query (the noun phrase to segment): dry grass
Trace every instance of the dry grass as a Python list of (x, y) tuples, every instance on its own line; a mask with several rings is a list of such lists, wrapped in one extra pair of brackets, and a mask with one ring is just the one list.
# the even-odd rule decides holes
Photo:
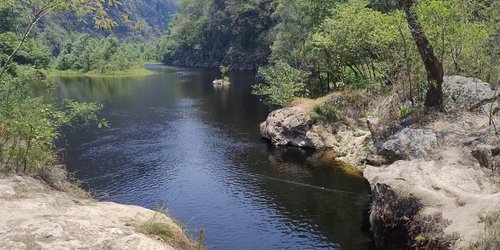
[(371, 212), (372, 223), (377, 245), (381, 249), (450, 249), (458, 238), (456, 235), (448, 235), (444, 233), (444, 228), (450, 223), (444, 220), (440, 214), (430, 215), (421, 215), (421, 211), (423, 207), (419, 200), (412, 196), (399, 197), (392, 189), (385, 185), (378, 185), (374, 205)]
[(197, 241), (193, 240), (188, 234), (184, 232), (183, 225), (176, 221), (171, 221), (166, 219), (165, 217), (170, 217), (167, 211), (158, 207), (157, 211), (152, 218), (136, 226), (137, 231), (144, 234), (154, 238), (171, 246), (176, 249), (191, 250), (198, 250), (205, 249), (204, 244), (204, 235), (203, 231), (200, 231), (200, 235)]
[(43, 181), (51, 187), (59, 191), (65, 191), (71, 188), (71, 185), (68, 180), (67, 175), (68, 177), (67, 172), (64, 167), (65, 166), (59, 165), (49, 167), (45, 167), (36, 171), (32, 176)]
[(470, 245), (467, 249), (484, 250), (493, 250), (500, 249), (500, 210), (498, 210), (487, 214), (480, 219), (484, 222), (484, 227), (483, 231), (476, 242)]
[(337, 96), (339, 96), (339, 93), (335, 92), (337, 93), (331, 93), (322, 97), (316, 99), (302, 98), (298, 98), (290, 103), (287, 107), (300, 107), (307, 111), (312, 111), (314, 107), (322, 105)]

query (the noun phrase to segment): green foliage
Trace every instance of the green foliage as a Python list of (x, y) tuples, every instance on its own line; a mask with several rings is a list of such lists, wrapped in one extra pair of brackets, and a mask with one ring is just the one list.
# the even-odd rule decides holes
[[(97, 113), (103, 106), (99, 104), (85, 104), (66, 100), (60, 108), (33, 93), (34, 85), (41, 82), (45, 71), (49, 66), (52, 58), (49, 50), (37, 36), (30, 36), (31, 32), (41, 18), (49, 14), (66, 10), (73, 10), (85, 14), (92, 14), (98, 26), (104, 27), (112, 24), (104, 9), (118, 2), (114, 0), (55, 1), (49, 0), (24, 1), (8, 0), (0, 3), (0, 12), (4, 15), (0, 16), (0, 70), (0, 171), (28, 174), (39, 174), (46, 179), (52, 179), (62, 171), (55, 171), (55, 150), (54, 141), (60, 137), (60, 128), (78, 123), (97, 123), (100, 127), (107, 126), (107, 121), (98, 119)], [(53, 172), (52, 176), (46, 175)]]
[[(400, 89), (403, 99), (421, 100), (428, 89), (427, 74), (403, 13), (397, 0), (384, 1), (378, 0), (333, 0), (325, 1), (301, 0), (209, 1), (181, 0), (179, 13), (169, 27), (158, 46), (164, 62), (178, 64), (217, 67), (223, 64), (242, 69), (252, 69), (256, 66), (283, 62), (297, 69), (309, 72), (307, 89), (313, 95), (322, 95), (335, 88), (347, 85), (355, 89), (366, 88), (380, 88), (380, 84), (389, 80)], [(415, 10), (436, 54), (445, 66), (445, 74), (459, 74), (479, 77), (494, 84), (500, 82), (500, 2), (492, 0), (471, 1), (465, 0), (418, 0), (415, 6)]]
[(98, 104), (83, 104), (70, 101), (66, 101), (63, 109), (59, 110), (53, 105), (46, 102), (43, 98), (34, 96), (32, 92), (31, 82), (39, 80), (37, 71), (31, 67), (18, 67), (15, 75), (5, 75), (0, 82), (0, 171), (14, 171), (20, 173), (36, 173), (54, 165), (54, 147), (53, 143), (60, 135), (59, 130), (62, 126), (71, 125), (77, 122), (96, 122), (103, 126), (107, 125), (106, 121), (98, 119), (96, 114), (103, 106)]
[(332, 104), (328, 103), (326, 103), (320, 106), (315, 106), (313, 109), (313, 113), (311, 116), (312, 119), (326, 124), (333, 123), (339, 120), (341, 116), (341, 114), (337, 108), (337, 107)]
[(264, 96), (264, 102), (269, 105), (274, 105), (282, 107), (287, 105), (297, 97), (303, 97), (307, 95), (304, 82), (308, 76), (308, 73), (294, 68), (287, 64), (282, 62), (278, 62), (274, 65), (267, 68), (259, 68), (259, 75), (263, 77), (265, 83), (254, 85), (252, 93), (256, 95)]
[(319, 30), (313, 36), (313, 43), (317, 50), (321, 51), (322, 55), (321, 61), (325, 63), (327, 68), (336, 69), (339, 78), (348, 84), (356, 84), (355, 88), (366, 87), (366, 80), (375, 80), (379, 70), (376, 66), (388, 59), (391, 53), (391, 49), (397, 42), (397, 32), (392, 19), (389, 15), (370, 9), (359, 3), (348, 3), (339, 5), (333, 9), (333, 17), (324, 20)]
[(223, 64), (228, 65), (235, 69), (254, 69), (266, 63), (270, 52), (269, 47), (271, 43), (270, 32), (273, 24), (271, 18), (273, 10), (272, 0), (263, 0), (245, 1), (241, 0), (231, 1), (191, 0), (180, 0), (179, 5), (179, 13), (174, 17), (160, 43), (165, 63), (173, 63), (189, 65), (217, 67)]
[(144, 59), (140, 51), (145, 49), (143, 46), (132, 44), (121, 44), (117, 38), (110, 36), (104, 39), (94, 38), (84, 34), (74, 41), (65, 45), (56, 61), (56, 69), (61, 70), (72, 70), (85, 72), (94, 71), (102, 73), (113, 71), (123, 71), (142, 66)]
[(330, 17), (332, 14), (330, 10), (339, 2), (346, 2), (341, 0), (333, 1), (297, 0), (275, 0), (276, 9), (273, 15), (279, 20), (275, 27), (277, 34), (272, 46), (271, 61), (283, 61), (296, 67), (307, 68), (309, 63), (307, 55), (311, 51), (310, 38), (316, 28), (318, 28), (326, 17)]
[(409, 116), (413, 113), (413, 109), (410, 105), (406, 105), (400, 108), (400, 113), (399, 115), (401, 119), (403, 119)]
[(424, 0), (419, 2), (417, 9), (419, 15), (424, 16), (421, 21), (426, 33), (449, 74), (460, 74), (480, 76), (485, 79), (482, 73), (489, 58), (487, 50), (488, 37), (491, 30), (488, 23), (483, 21), (474, 21), (474, 12), (470, 9), (469, 1), (463, 0), (446, 1)]
[(360, 74), (356, 74), (353, 70), (347, 69), (349, 70), (346, 70), (343, 76), (344, 83), (353, 88), (354, 89), (362, 89), (366, 88), (369, 84), (369, 80), (365, 78), (361, 75)]
[(221, 65), (219, 68), (220, 71), (222, 76), (225, 77), (226, 77), (228, 72), (229, 72), (229, 67)]

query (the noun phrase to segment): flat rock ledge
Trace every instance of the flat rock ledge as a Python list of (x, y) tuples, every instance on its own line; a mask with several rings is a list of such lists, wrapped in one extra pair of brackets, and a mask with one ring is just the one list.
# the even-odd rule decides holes
[[(97, 202), (87, 198), (78, 197), (64, 192), (55, 191), (40, 181), (29, 177), (11, 176), (0, 178), (0, 249), (118, 249), (183, 249), (190, 248), (194, 245), (183, 232), (181, 228), (169, 217), (138, 206), (122, 205), (109, 202)], [(137, 232), (136, 227), (153, 218), (167, 224), (171, 230), (172, 237), (176, 239), (176, 243), (184, 242), (179, 245), (166, 243)]]

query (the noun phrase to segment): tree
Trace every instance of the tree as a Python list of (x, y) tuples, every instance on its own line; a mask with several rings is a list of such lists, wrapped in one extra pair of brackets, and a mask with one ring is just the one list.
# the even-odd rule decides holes
[(277, 62), (276, 64), (267, 68), (260, 68), (259, 73), (267, 83), (254, 85), (252, 93), (256, 95), (264, 96), (264, 102), (269, 105), (274, 105), (283, 107), (289, 104), (296, 97), (303, 97), (307, 95), (304, 83), (310, 73), (296, 69), (283, 62)]
[(434, 107), (439, 109), (443, 109), (443, 93), (442, 86), (444, 79), (444, 72), (442, 62), (435, 56), (434, 51), (418, 19), (418, 16), (414, 9), (414, 6), (417, 0), (400, 0), (400, 3), (403, 8), (408, 24), (411, 33), (423, 62), (426, 69), (429, 84), (429, 88), (426, 94), (425, 106), (430, 107)]
[(42, 18), (51, 13), (67, 10), (72, 10), (82, 14), (93, 14), (96, 28), (109, 28), (117, 24), (112, 20), (110, 19), (106, 11), (106, 7), (118, 4), (119, 0), (26, 0), (22, 1), (18, 0), (7, 0), (0, 5), (3, 8), (22, 3), (32, 10), (32, 15), (31, 20), (28, 26), (25, 30), (20, 41), (18, 43), (16, 47), (3, 63), (0, 68), (0, 79), (1, 79), (13, 58), (23, 45), (34, 28)]

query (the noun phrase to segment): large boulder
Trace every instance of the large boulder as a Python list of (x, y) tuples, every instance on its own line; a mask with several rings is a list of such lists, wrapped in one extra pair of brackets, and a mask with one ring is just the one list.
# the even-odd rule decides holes
[(307, 112), (303, 109), (299, 107), (290, 107), (276, 110), (269, 114), (267, 120), (260, 125), (260, 132), (262, 137), (271, 140), (272, 144), (279, 146), (293, 146), (309, 148), (322, 148), (326, 147), (325, 142), (317, 132), (313, 131), (314, 123)]
[(438, 146), (438, 140), (435, 132), (428, 129), (416, 129), (406, 128), (392, 136), (384, 143), (382, 145), (379, 151), (391, 161), (404, 160), (427, 159), (431, 159)]
[(295, 147), (332, 150), (337, 154), (337, 160), (353, 166), (359, 166), (365, 157), (367, 152), (365, 145), (368, 143), (371, 135), (369, 131), (354, 129), (341, 122), (333, 124), (325, 124), (311, 120), (309, 112), (305, 109), (299, 106), (286, 108), (276, 110), (269, 114), (267, 120), (260, 125), (260, 132), (262, 137), (270, 140), (273, 145), (278, 146), (291, 146)]
[[(443, 86), (443, 90), (445, 97), (445, 106), (450, 109), (456, 108), (469, 110), (475, 108), (479, 108), (493, 101), (496, 93), (492, 86), (488, 83), (476, 78), (470, 78), (459, 76), (450, 76), (444, 78)], [(489, 110), (490, 107), (486, 106), (484, 108)]]

